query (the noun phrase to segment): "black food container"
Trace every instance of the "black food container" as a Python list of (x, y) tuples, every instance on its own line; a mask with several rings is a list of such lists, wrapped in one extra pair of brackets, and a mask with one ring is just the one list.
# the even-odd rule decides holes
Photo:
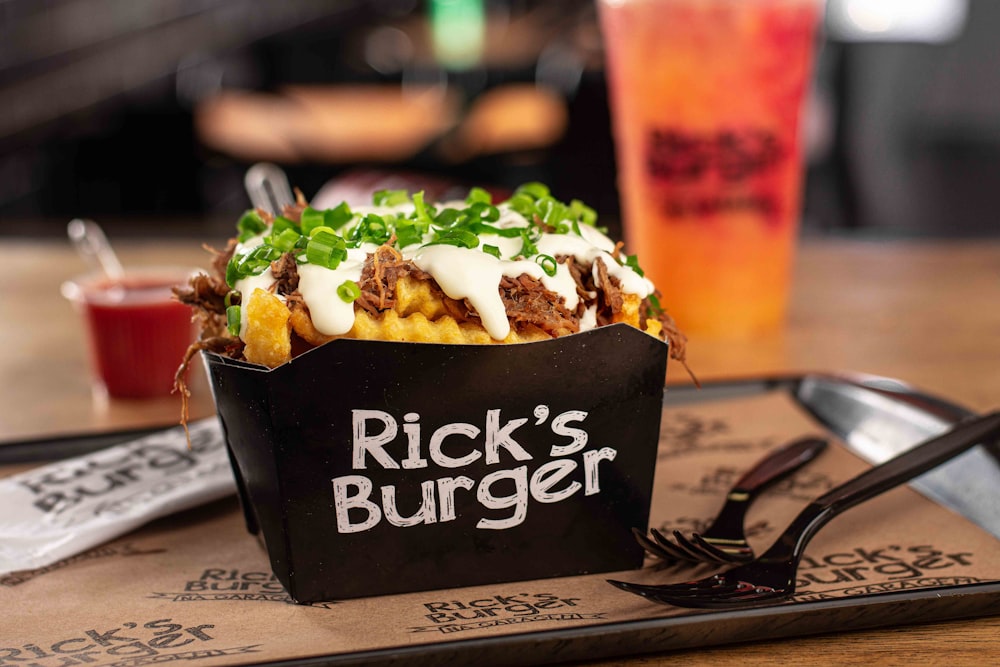
[(468, 346), (341, 339), (322, 345), (273, 370), (210, 353), (204, 353), (249, 531), (261, 537), (276, 575), (294, 601), (301, 603), (640, 568), (644, 556), (630, 529), (647, 527), (657, 449), (668, 345), (622, 323), (553, 340), (515, 345)]

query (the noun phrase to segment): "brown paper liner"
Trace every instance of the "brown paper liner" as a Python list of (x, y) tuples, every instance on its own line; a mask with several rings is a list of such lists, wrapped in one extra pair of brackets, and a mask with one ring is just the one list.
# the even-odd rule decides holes
[[(131, 666), (165, 662), (229, 665), (386, 650), (398, 656), (436, 655), (441, 659), (500, 663), (518, 654), (498, 652), (489, 641), (547, 631), (571, 631), (559, 645), (545, 643), (543, 633), (534, 648), (525, 642), (520, 660), (580, 659), (574, 645), (589, 657), (640, 650), (621, 633), (633, 621), (660, 619), (664, 628), (650, 647), (686, 646), (843, 628), (829, 610), (853, 606), (873, 625), (895, 622), (877, 615), (919, 605), (923, 619), (952, 615), (945, 596), (927, 595), (921, 603), (872, 604), (940, 586), (965, 586), (982, 591), (982, 583), (1000, 580), (1000, 552), (996, 538), (904, 486), (861, 505), (832, 520), (809, 544), (795, 601), (776, 607), (720, 616), (652, 604), (606, 584), (607, 575), (590, 575), (368, 598), (306, 606), (293, 604), (271, 572), (265, 552), (247, 532), (235, 498), (170, 517), (94, 550), (42, 570), (7, 575), (0, 582), (0, 657), (40, 665), (94, 664)], [(651, 523), (661, 528), (698, 529), (713, 517), (731, 483), (767, 451), (801, 435), (824, 433), (781, 392), (751, 398), (681, 406), (664, 411)], [(835, 442), (820, 458), (761, 496), (746, 518), (753, 547), (762, 551), (808, 501), (868, 466)], [(613, 578), (655, 583), (698, 577), (709, 571), (665, 569), (648, 560), (645, 569), (616, 573)], [(788, 631), (772, 620), (800, 608), (807, 623)], [(995, 609), (1000, 588), (985, 586)]]

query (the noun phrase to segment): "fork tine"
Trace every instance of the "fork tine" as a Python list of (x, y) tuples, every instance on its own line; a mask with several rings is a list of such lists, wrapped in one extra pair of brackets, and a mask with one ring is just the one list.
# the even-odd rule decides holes
[[(692, 554), (697, 556), (700, 561), (713, 561), (723, 563), (731, 563), (732, 561), (726, 553), (705, 543), (703, 539), (701, 542), (695, 542), (690, 540), (677, 530), (672, 532), (679, 547)], [(691, 536), (696, 539), (697, 534)]]
[(989, 442), (1000, 436), (1000, 410), (985, 416), (962, 422), (941, 436), (927, 440), (890, 461), (870, 469), (822, 495), (801, 511), (766, 552), (755, 560), (703, 579), (678, 585), (652, 586), (609, 580), (611, 584), (623, 590), (662, 603), (688, 607), (711, 608), (730, 608), (791, 599), (796, 589), (796, 572), (807, 543), (828, 521), (842, 512), (899, 485), (941, 464), (981, 442)]
[(652, 539), (637, 528), (633, 528), (632, 532), (638, 543), (649, 553), (654, 556), (671, 563), (691, 563), (695, 564), (712, 563), (730, 564), (744, 562), (752, 559), (752, 549), (748, 546), (733, 545), (721, 548), (708, 542), (699, 533), (694, 533), (688, 538), (678, 531), (673, 531), (673, 541), (655, 528), (649, 530)]
[(709, 609), (727, 609), (749, 607), (762, 603), (772, 603), (777, 599), (790, 597), (787, 593), (778, 591), (761, 594), (745, 594), (718, 597), (692, 596), (686, 597), (652, 593), (643, 597), (662, 604), (668, 604), (679, 607)]
[[(669, 539), (656, 529), (651, 529), (650, 531), (657, 545), (664, 551), (670, 554), (673, 560), (683, 562), (703, 563), (705, 559), (696, 552), (689, 551), (679, 544)], [(675, 535), (678, 532), (674, 531)]]
[[(658, 601), (662, 598), (685, 599), (703, 597), (706, 589), (698, 588), (690, 588), (683, 584), (661, 586), (638, 584), (614, 580), (606, 580), (611, 584), (627, 592)], [(739, 593), (738, 587), (734, 584), (724, 583), (720, 585), (711, 587), (713, 598), (730, 597)]]
[(689, 555), (678, 548), (655, 529), (650, 529), (651, 539), (644, 534), (641, 534), (640, 542), (656, 556), (670, 564), (687, 563), (691, 562)]
[[(768, 588), (759, 588), (747, 582), (737, 581), (728, 583), (710, 589), (713, 598), (722, 600), (739, 598), (740, 599), (755, 597), (764, 594), (774, 594), (774, 589)], [(661, 591), (666, 595), (679, 597), (700, 596), (704, 595), (706, 589), (692, 589), (687, 591)]]
[(753, 559), (753, 550), (747, 545), (727, 545), (724, 549), (709, 542), (701, 535), (697, 533), (693, 533), (690, 540), (706, 552), (712, 555), (719, 561), (728, 563), (747, 562)]
[(632, 529), (633, 535), (637, 542), (650, 554), (655, 557), (672, 562), (676, 562), (676, 558), (670, 553), (663, 549), (656, 543), (649, 539), (642, 531), (634, 527)]

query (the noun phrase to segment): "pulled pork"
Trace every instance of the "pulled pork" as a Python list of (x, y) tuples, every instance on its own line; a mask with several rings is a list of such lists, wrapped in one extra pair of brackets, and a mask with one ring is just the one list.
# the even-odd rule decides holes
[[(581, 299), (574, 312), (567, 308), (563, 297), (545, 288), (541, 281), (526, 275), (502, 279), (499, 288), (512, 327), (534, 326), (555, 337), (580, 331), (580, 322), (589, 304), (597, 303), (596, 318), (598, 325), (609, 325), (623, 308), (624, 298), (619, 281), (609, 273), (603, 261), (595, 262), (596, 271), (568, 256), (560, 256), (555, 260), (567, 265)], [(458, 322), (479, 321), (479, 316), (467, 299), (457, 300), (447, 296), (432, 278), (387, 243), (368, 256), (359, 283), (360, 295), (354, 303), (374, 316), (395, 307), (397, 282), (407, 275), (427, 282), (448, 313)], [(223, 339), (231, 342), (226, 352), (239, 358), (241, 348), (238, 339), (227, 338), (225, 326), (225, 297), (230, 294), (231, 304), (240, 302), (225, 283), (225, 268), (235, 248), (232, 241), (225, 251), (215, 253), (213, 276), (199, 275), (186, 287), (174, 290), (178, 300), (197, 309), (206, 322), (202, 345), (209, 339), (212, 346), (220, 346)], [(298, 290), (299, 277), (295, 257), (287, 253), (270, 265), (277, 282), (271, 289), (286, 299), (290, 307), (306, 307)], [(663, 336), (669, 341), (671, 358), (680, 362), (697, 382), (685, 363), (686, 339), (668, 314), (655, 308), (647, 298), (640, 306), (641, 319), (656, 319), (662, 324)], [(296, 213), (289, 209), (286, 214)]]

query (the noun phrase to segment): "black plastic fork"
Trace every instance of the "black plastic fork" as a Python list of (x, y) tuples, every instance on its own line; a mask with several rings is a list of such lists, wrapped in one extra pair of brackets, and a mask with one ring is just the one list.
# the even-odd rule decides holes
[(736, 608), (776, 602), (789, 598), (794, 594), (797, 568), (808, 542), (831, 519), (848, 509), (934, 468), (979, 443), (992, 441), (1000, 435), (1000, 411), (962, 422), (944, 434), (931, 439), (835, 488), (809, 504), (793, 521), (772, 546), (756, 560), (721, 573), (695, 581), (668, 585), (647, 585), (609, 580), (615, 586), (658, 603), (697, 608)]
[(705, 531), (687, 536), (676, 530), (672, 531), (673, 541), (654, 527), (647, 535), (633, 527), (634, 537), (650, 554), (672, 564), (686, 564), (709, 563), (732, 564), (751, 561), (755, 555), (745, 536), (744, 521), (748, 508), (763, 490), (797, 470), (820, 454), (828, 444), (826, 440), (814, 437), (803, 437), (769, 453), (741, 477), (727, 494), (725, 503), (711, 524)]

